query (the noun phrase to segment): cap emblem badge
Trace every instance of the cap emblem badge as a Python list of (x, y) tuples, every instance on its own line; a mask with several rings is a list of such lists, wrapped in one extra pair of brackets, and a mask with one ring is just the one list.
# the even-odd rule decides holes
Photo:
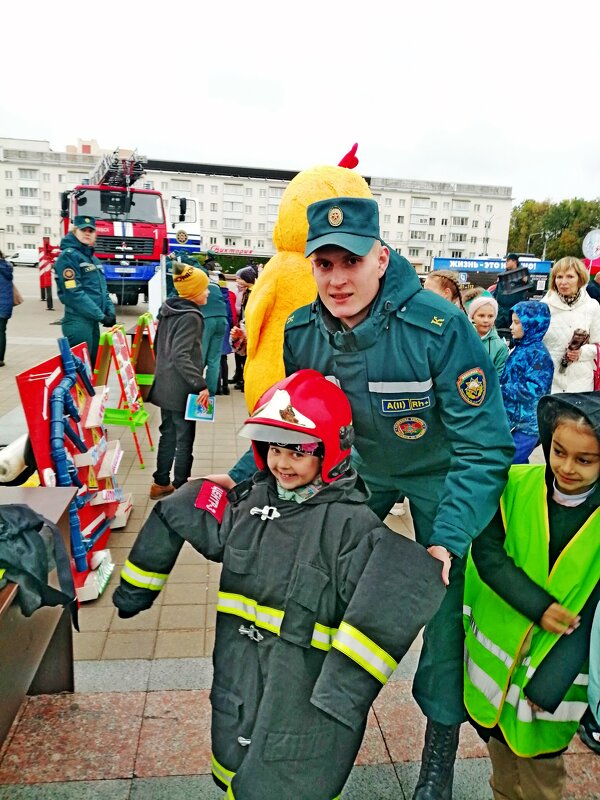
[(335, 206), (329, 209), (328, 216), (328, 220), (329, 224), (333, 227), (338, 227), (342, 224), (344, 215), (342, 210), (339, 206)]

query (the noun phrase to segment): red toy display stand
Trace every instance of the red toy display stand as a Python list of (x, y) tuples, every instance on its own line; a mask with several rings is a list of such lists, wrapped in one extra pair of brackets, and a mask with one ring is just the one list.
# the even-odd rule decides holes
[[(121, 449), (118, 442), (108, 443), (105, 429), (102, 423), (102, 392), (96, 388), (96, 395), (92, 399), (81, 375), (77, 373), (76, 380), (68, 392), (81, 419), (77, 421), (69, 414), (66, 405), (62, 417), (64, 429), (64, 451), (78, 478), (85, 488), (80, 489), (71, 509), (72, 570), (79, 600), (94, 599), (102, 590), (112, 570), (105, 561), (101, 566), (102, 576), (96, 570), (92, 581), (86, 579), (102, 560), (99, 554), (106, 546), (111, 530), (110, 525), (117, 512), (121, 495), (116, 479), (116, 472), (121, 459), (115, 448)], [(57, 432), (52, 427), (53, 390), (57, 389), (66, 375), (60, 354), (17, 375), (16, 379), (40, 480), (41, 486), (76, 485), (75, 481), (67, 484), (69, 477), (61, 474), (52, 451), (51, 439)], [(87, 346), (81, 343), (70, 351), (82, 360), (86, 366), (91, 386), (91, 370)], [(85, 446), (85, 452), (73, 442), (66, 432), (68, 426), (71, 434)]]

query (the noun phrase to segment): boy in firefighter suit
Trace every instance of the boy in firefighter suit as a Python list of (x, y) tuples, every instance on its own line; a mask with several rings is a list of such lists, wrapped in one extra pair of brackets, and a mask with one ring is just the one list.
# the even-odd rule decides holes
[[(513, 447), (495, 370), (467, 316), (458, 307), (423, 289), (412, 265), (380, 240), (378, 206), (373, 199), (335, 197), (309, 205), (306, 255), (310, 257), (319, 295), (314, 303), (296, 310), (289, 318), (284, 332), (284, 361), (287, 374), (308, 367), (336, 377), (351, 403), (356, 435), (351, 462), (372, 492), (367, 502), (382, 520), (402, 494), (409, 498), (417, 540), (443, 562), (443, 578), (450, 583), (442, 607), (425, 631), (423, 648), (413, 687), (414, 697), (428, 719), (421, 768), (414, 800), (442, 800), (451, 797), (454, 763), (461, 721), (466, 719), (463, 701), (463, 657), (462, 594), (465, 556), (473, 538), (486, 526), (495, 512), (512, 458)], [(226, 476), (213, 477), (228, 489), (250, 471), (243, 465), (247, 456)]]
[(538, 799), (558, 800), (564, 796), (565, 772), (562, 754), (569, 744), (587, 707), (587, 678), (591, 627), (600, 595), (600, 398), (597, 393), (549, 395), (540, 400), (538, 408), (539, 431), (548, 465), (513, 465), (497, 515), (473, 544), (467, 567), (465, 585), (465, 705), (475, 726), (488, 745), (493, 771), (490, 783), (496, 800)]
[(74, 227), (60, 243), (61, 253), (54, 267), (58, 296), (64, 306), (64, 316), (61, 324), (63, 334), (68, 340), (70, 348), (85, 341), (89, 350), (92, 367), (95, 363), (100, 334), (99, 322), (106, 327), (112, 327), (116, 322), (115, 310), (108, 292), (100, 261), (94, 255), (94, 246), (96, 238), (96, 223), (95, 218), (81, 215), (74, 218)]
[(360, 747), (369, 707), (422, 627), (437, 609), (444, 591), (437, 563), (421, 546), (387, 529), (366, 505), (366, 488), (349, 463), (353, 431), (350, 406), (342, 390), (314, 370), (304, 370), (275, 384), (262, 397), (241, 432), (251, 440), (259, 471), (229, 492), (207, 480), (191, 481), (155, 507), (134, 545), (112, 599), (123, 617), (149, 607), (163, 586), (185, 538), (207, 558), (223, 563), (218, 597), (212, 702), (212, 775), (231, 800), (331, 800), (339, 796)]

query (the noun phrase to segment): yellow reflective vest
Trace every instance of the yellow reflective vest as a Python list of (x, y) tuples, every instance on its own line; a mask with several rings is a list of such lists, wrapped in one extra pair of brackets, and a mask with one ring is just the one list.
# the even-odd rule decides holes
[[(466, 570), (464, 602), (465, 645), (465, 705), (470, 716), (483, 727), (499, 726), (509, 747), (519, 756), (529, 757), (561, 750), (568, 745), (587, 706), (587, 674), (579, 674), (555, 712), (535, 712), (528, 703), (523, 690), (560, 636), (545, 631), (511, 606), (481, 580), (470, 554)], [(501, 508), (506, 534), (505, 551), (527, 575), (573, 613), (579, 613), (600, 578), (600, 508), (593, 513), (567, 544), (550, 570), (549, 565), (549, 528), (544, 465), (518, 465), (511, 468), (508, 482), (501, 499)]]

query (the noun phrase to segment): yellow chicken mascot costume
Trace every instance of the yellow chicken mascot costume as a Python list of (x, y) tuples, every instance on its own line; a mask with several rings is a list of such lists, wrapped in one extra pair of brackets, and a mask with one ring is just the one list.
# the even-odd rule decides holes
[(283, 357), (284, 326), (289, 315), (298, 308), (310, 303), (316, 298), (317, 290), (309, 260), (303, 256), (308, 232), (307, 207), (312, 203), (335, 196), (373, 198), (366, 180), (351, 169), (358, 164), (355, 145), (337, 166), (317, 166), (299, 172), (288, 185), (282, 197), (277, 220), (274, 228), (273, 239), (277, 252), (266, 264), (251, 293), (246, 310), (247, 357), (244, 374), (246, 404), (250, 412), (266, 389), (285, 376)]

